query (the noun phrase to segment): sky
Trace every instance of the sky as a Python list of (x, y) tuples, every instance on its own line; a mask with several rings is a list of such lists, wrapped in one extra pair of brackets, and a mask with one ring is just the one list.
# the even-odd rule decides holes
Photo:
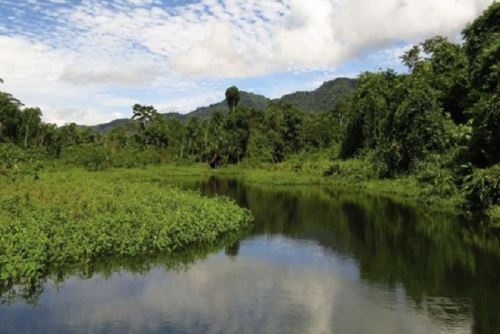
[(153, 105), (161, 112), (188, 112), (198, 107), (221, 101), (228, 86), (235, 85), (241, 89), (274, 98), (298, 90), (314, 90), (323, 82), (338, 77), (356, 77), (360, 72), (391, 68), (404, 72), (399, 56), (412, 45), (435, 35), (442, 35), (459, 42), (461, 29), (491, 4), (494, 0), (107, 0), (0, 0), (0, 76), (4, 81), (0, 90), (11, 93), (26, 105), (41, 107), (45, 121), (62, 125), (70, 122), (91, 125), (131, 116), (131, 106), (136, 103)]

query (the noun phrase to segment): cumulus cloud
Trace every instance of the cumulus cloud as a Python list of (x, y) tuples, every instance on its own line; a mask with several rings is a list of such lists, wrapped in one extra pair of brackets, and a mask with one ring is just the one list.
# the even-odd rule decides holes
[[(337, 65), (350, 58), (355, 57), (371, 49), (390, 46), (399, 41), (417, 41), (437, 34), (453, 37), (471, 20), (490, 4), (492, 0), (405, 0), (378, 0), (374, 1), (354, 0), (347, 1), (323, 0), (290, 0), (285, 2), (263, 1), (267, 4), (276, 4), (271, 10), (284, 13), (271, 22), (254, 13), (252, 29), (257, 29), (263, 33), (247, 34), (243, 17), (231, 18), (230, 27), (221, 30), (210, 25), (213, 32), (203, 40), (193, 43), (188, 50), (173, 57), (172, 64), (174, 68), (182, 72), (210, 75), (233, 76), (251, 76), (273, 71), (282, 71), (292, 68), (331, 66)], [(231, 7), (242, 8), (243, 4), (233, 1)], [(231, 10), (243, 16), (250, 12)]]
[[(110, 118), (113, 111), (106, 109), (111, 101), (93, 101), (94, 105), (80, 97), (106, 96), (112, 99), (142, 96), (150, 103), (167, 100), (176, 101), (185, 108), (187, 95), (172, 96), (172, 92), (180, 90), (182, 86), (196, 87), (215, 82), (221, 84), (225, 78), (245, 78), (284, 72), (317, 69), (330, 70), (350, 59), (371, 53), (376, 54), (382, 65), (392, 61), (392, 50), (438, 34), (455, 37), (463, 27), (489, 5), (493, 0), (266, 0), (201, 0), (184, 3), (161, 0), (115, 0), (109, 1), (85, 0), (77, 3), (60, 0), (46, 1), (31, 0), (24, 2), (5, 0), (0, 2), (0, 75), (6, 82), (1, 89), (7, 89), (28, 104), (46, 105), (61, 113), (60, 104), (70, 103), (64, 110), (75, 107), (84, 110), (99, 110)], [(215, 94), (213, 86), (199, 89), (198, 98), (190, 95), (193, 100), (204, 101)], [(71, 120), (62, 116), (58, 122)], [(384, 60), (384, 49), (389, 58)]]

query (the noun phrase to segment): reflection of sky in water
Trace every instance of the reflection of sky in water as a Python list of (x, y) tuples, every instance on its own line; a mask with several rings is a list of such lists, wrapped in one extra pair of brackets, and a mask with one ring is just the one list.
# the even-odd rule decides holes
[[(185, 271), (170, 271), (157, 267), (144, 276), (121, 272), (115, 273), (107, 280), (98, 275), (88, 280), (70, 278), (58, 288), (48, 285), (36, 308), (19, 302), (9, 307), (0, 306), (0, 332), (25, 333), (86, 332), (106, 332), (125, 333), (129, 332), (246, 333), (470, 333), (470, 315), (447, 322), (447, 313), (439, 311), (453, 304), (447, 299), (426, 299), (419, 305), (405, 297), (404, 290), (398, 286), (392, 289), (360, 280), (358, 269), (354, 261), (309, 241), (290, 240), (283, 237), (260, 237), (241, 241), (238, 257), (228, 257), (221, 252), (198, 262)], [(428, 313), (431, 308), (433, 313), (432, 318)]]

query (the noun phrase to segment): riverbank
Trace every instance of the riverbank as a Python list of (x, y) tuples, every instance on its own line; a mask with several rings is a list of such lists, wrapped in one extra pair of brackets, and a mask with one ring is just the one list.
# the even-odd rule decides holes
[[(467, 202), (465, 190), (439, 180), (447, 178), (437, 173), (431, 181), (420, 175), (411, 175), (389, 179), (381, 179), (377, 177), (371, 165), (361, 160), (351, 160), (343, 162), (334, 162), (318, 159), (307, 161), (300, 166), (291, 162), (287, 162), (279, 164), (264, 164), (257, 166), (243, 164), (226, 166), (215, 170), (210, 169), (204, 164), (151, 166), (144, 169), (132, 169), (122, 173), (128, 173), (130, 179), (144, 180), (144, 178), (161, 180), (171, 177), (207, 177), (213, 175), (217, 176), (238, 178), (249, 184), (257, 184), (271, 186), (304, 185), (319, 185), (335, 187), (344, 191), (364, 193), (389, 197), (405, 204), (420, 206), (430, 211), (457, 214), (469, 214), (466, 210)], [(500, 227), (500, 206), (494, 204), (485, 214), (490, 227), (495, 228)]]
[(195, 193), (152, 182), (150, 178), (139, 180), (140, 173), (135, 173), (136, 178), (131, 177), (134, 170), (113, 170), (94, 173), (77, 169), (66, 171), (49, 171), (41, 173), (38, 179), (26, 178), (13, 182), (0, 178), (2, 191), (0, 195), (0, 285), (20, 284), (29, 286), (45, 275), (49, 266), (65, 265), (73, 263), (86, 263), (95, 259), (108, 256), (137, 256), (159, 252), (171, 254), (191, 248), (212, 244), (227, 236), (236, 233), (249, 224), (252, 216), (248, 211), (239, 207), (231, 200), (219, 197), (207, 198)]

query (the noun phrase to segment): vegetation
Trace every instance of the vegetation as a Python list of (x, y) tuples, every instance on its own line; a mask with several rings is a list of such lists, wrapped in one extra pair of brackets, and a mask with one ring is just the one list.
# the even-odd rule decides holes
[(92, 175), (80, 169), (56, 173), (44, 173), (36, 183), (29, 178), (13, 182), (6, 180), (1, 181), (2, 192), (0, 196), (0, 285), (8, 285), (20, 283), (28, 286), (34, 283), (46, 273), (49, 267), (77, 263), (85, 263), (102, 256), (134, 256), (160, 252), (170, 254), (195, 246), (211, 245), (225, 236), (239, 232), (250, 220), (249, 212), (236, 206), (232, 201), (224, 198), (205, 198), (196, 193), (184, 191), (154, 182), (145, 174), (129, 174), (125, 172), (113, 171)]
[(297, 92), (285, 95), (276, 101), (274, 101), (285, 105), (289, 104), (299, 108), (307, 112), (322, 112), (335, 109), (340, 102), (347, 96), (351, 94), (355, 90), (357, 81), (356, 79), (342, 78), (338, 78), (334, 80), (325, 82), (317, 89), (311, 92)]

